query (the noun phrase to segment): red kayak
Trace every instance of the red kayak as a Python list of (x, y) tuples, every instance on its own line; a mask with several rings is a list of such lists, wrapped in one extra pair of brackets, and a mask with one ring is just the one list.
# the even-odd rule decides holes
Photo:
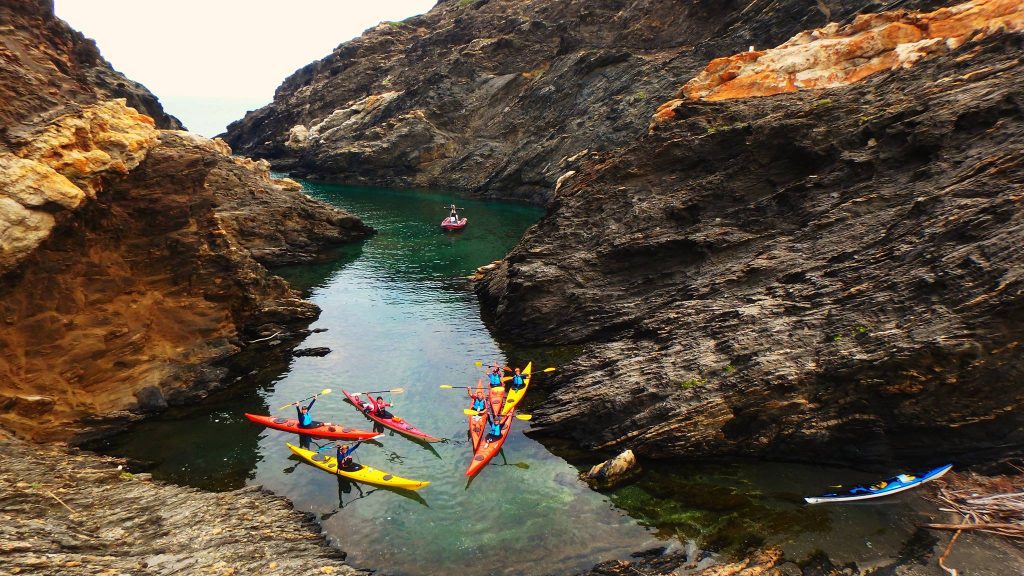
[[(484, 430), (484, 425), (486, 421), (486, 416), (482, 413), (468, 415), (468, 426), (472, 444), (473, 451), (477, 449)], [(482, 380), (479, 380), (476, 392), (485, 398)], [(470, 407), (472, 410), (472, 401)]]
[(274, 429), (321, 438), (355, 440), (366, 440), (378, 437), (381, 434), (330, 423), (321, 423), (317, 426), (306, 428), (299, 428), (297, 419), (291, 418), (283, 418), (245, 413), (245, 417), (255, 423)]
[(452, 223), (450, 218), (446, 218), (442, 221), (440, 225), (442, 230), (449, 231), (455, 231), (463, 229), (467, 225), (468, 221), (467, 218), (463, 217), (455, 223)]
[(500, 438), (493, 440), (489, 440), (487, 433), (484, 434), (480, 443), (476, 449), (472, 460), (466, 471), (466, 476), (472, 476), (479, 472), (500, 450), (508, 435), (511, 429), (511, 422), (514, 412), (501, 416), (505, 421)]
[(439, 442), (441, 439), (426, 433), (397, 416), (393, 415), (386, 418), (374, 414), (372, 410), (367, 410), (368, 405), (359, 398), (342, 389), (343, 393), (350, 402), (365, 415), (372, 420), (386, 427), (409, 437), (413, 439), (428, 442)]

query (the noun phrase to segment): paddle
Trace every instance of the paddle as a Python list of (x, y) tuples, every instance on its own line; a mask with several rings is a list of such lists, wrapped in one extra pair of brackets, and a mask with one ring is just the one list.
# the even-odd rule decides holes
[(319, 393), (298, 401), (297, 401), (280, 406), (278, 409), (282, 409), (299, 404), (308, 400), (314, 399), (321, 395), (325, 395), (329, 394), (333, 391), (329, 389), (324, 389)]
[(438, 386), (442, 389), (473, 389), (473, 387), (461, 386), (456, 386), (445, 384)]
[(393, 394), (401, 394), (405, 392), (405, 388), (400, 387), (396, 388), (383, 390), (374, 391), (360, 392), (351, 393), (353, 396), (375, 394), (389, 392)]
[[(463, 410), (464, 415), (478, 415), (485, 414), (487, 411), (476, 411), (468, 408)], [(527, 421), (532, 420), (533, 415), (527, 414), (520, 414), (518, 413), (513, 416), (517, 419)]]

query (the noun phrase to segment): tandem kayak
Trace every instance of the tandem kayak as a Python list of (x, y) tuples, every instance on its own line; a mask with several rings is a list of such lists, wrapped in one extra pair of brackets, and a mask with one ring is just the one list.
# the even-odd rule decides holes
[(321, 438), (355, 440), (367, 440), (382, 436), (377, 433), (330, 423), (321, 423), (317, 426), (306, 428), (299, 428), (297, 419), (291, 418), (283, 418), (245, 413), (245, 417), (253, 422), (270, 428)]
[(441, 222), (440, 226), (442, 230), (449, 231), (455, 231), (463, 229), (467, 225), (468, 221), (467, 218), (463, 217), (455, 223), (451, 222), (450, 218), (446, 218)]
[(368, 466), (356, 464), (350, 469), (338, 469), (337, 458), (314, 451), (301, 448), (288, 443), (287, 447), (304, 461), (328, 472), (342, 476), (358, 482), (400, 489), (417, 490), (425, 486), (429, 485), (430, 481), (419, 481), (402, 478)]
[(382, 417), (375, 414), (370, 410), (365, 410), (368, 406), (366, 402), (342, 389), (342, 391), (348, 401), (370, 419), (386, 427), (409, 437), (413, 439), (428, 442), (439, 442), (441, 439), (426, 433), (397, 416), (393, 415), (387, 418)]
[[(486, 421), (485, 413), (468, 414), (468, 428), (474, 452), (478, 446), (484, 430), (484, 425)], [(476, 393), (484, 397), (484, 388), (481, 380), (479, 380)], [(470, 408), (472, 410), (472, 402)]]
[(833, 502), (855, 501), (876, 498), (897, 493), (913, 488), (933, 479), (941, 477), (952, 468), (952, 463), (918, 474), (900, 474), (887, 480), (870, 485), (857, 486), (844, 491), (829, 493), (815, 497), (804, 497), (805, 501), (810, 504)]
[(503, 417), (506, 421), (500, 437), (494, 440), (489, 440), (485, 433), (482, 439), (474, 451), (474, 455), (466, 471), (466, 476), (473, 476), (477, 473), (500, 451), (503, 444), (507, 438), (511, 429), (512, 414)]
[(502, 415), (507, 414), (515, 409), (524, 396), (526, 392), (530, 382), (532, 367), (532, 361), (521, 371), (524, 381), (523, 387), (517, 390), (509, 385), (511, 382), (511, 376), (506, 385), (507, 394), (505, 399), (505, 403), (502, 409)]

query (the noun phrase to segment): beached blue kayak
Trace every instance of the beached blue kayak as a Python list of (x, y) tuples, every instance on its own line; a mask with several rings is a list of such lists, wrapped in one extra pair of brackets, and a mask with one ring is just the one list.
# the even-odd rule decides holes
[(804, 497), (805, 501), (810, 504), (830, 502), (840, 502), (862, 500), (881, 497), (911, 489), (928, 481), (942, 476), (952, 468), (952, 463), (918, 474), (900, 474), (887, 480), (870, 485), (861, 485), (839, 492), (828, 493), (817, 497)]

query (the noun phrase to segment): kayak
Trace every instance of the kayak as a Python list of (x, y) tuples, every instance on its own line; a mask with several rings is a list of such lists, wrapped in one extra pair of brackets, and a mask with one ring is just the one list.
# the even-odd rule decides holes
[(359, 482), (400, 489), (417, 490), (425, 486), (429, 485), (429, 481), (419, 481), (402, 478), (368, 466), (357, 464), (351, 469), (338, 469), (337, 460), (334, 456), (330, 456), (314, 451), (301, 448), (288, 443), (288, 448), (305, 462), (331, 473)]
[(829, 493), (815, 497), (804, 497), (805, 501), (810, 504), (852, 501), (876, 498), (897, 493), (913, 488), (933, 479), (941, 477), (952, 468), (952, 463), (918, 474), (900, 474), (890, 479), (866, 486), (862, 485), (840, 492)]
[(524, 396), (530, 383), (532, 367), (532, 361), (521, 371), (524, 379), (524, 384), (522, 388), (517, 390), (511, 387), (511, 378), (509, 378), (506, 389), (507, 393), (504, 406), (502, 409), (502, 414), (506, 414), (515, 409)]
[(479, 472), (500, 450), (508, 435), (511, 429), (511, 423), (512, 417), (511, 414), (506, 417), (506, 423), (499, 438), (492, 441), (488, 440), (485, 434), (481, 441), (474, 451), (474, 455), (466, 471), (466, 476), (472, 476)]
[(450, 231), (454, 231), (463, 229), (467, 225), (468, 221), (467, 218), (463, 217), (454, 224), (451, 222), (450, 218), (446, 218), (442, 221), (440, 225), (443, 230)]
[(413, 439), (428, 442), (439, 442), (441, 439), (428, 434), (413, 426), (400, 417), (393, 415), (391, 417), (385, 418), (372, 413), (372, 410), (365, 410), (367, 403), (344, 390), (342, 390), (348, 401), (358, 409), (366, 416), (372, 420), (386, 427), (409, 437)]
[[(483, 431), (486, 418), (483, 412), (476, 414), (472, 414), (468, 416), (468, 428), (474, 452), (479, 444)], [(476, 393), (483, 395), (484, 391), (482, 380), (478, 382)], [(472, 410), (472, 400), (470, 407)]]
[(355, 440), (364, 440), (376, 438), (382, 435), (377, 433), (330, 423), (321, 423), (317, 426), (306, 428), (299, 428), (297, 419), (291, 418), (283, 418), (245, 413), (245, 417), (253, 422), (270, 428), (321, 438)]

